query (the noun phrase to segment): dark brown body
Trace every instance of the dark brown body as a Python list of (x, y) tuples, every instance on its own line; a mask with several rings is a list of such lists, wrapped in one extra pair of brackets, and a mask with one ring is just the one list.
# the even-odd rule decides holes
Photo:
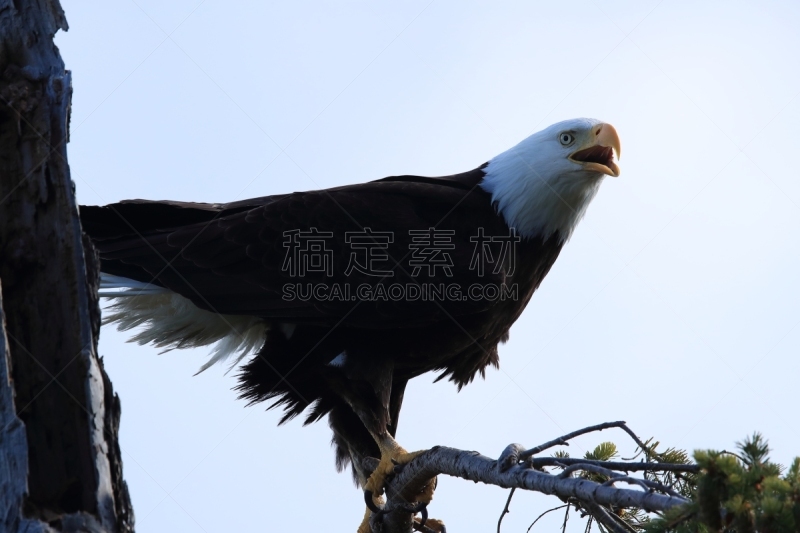
[[(352, 460), (361, 482), (365, 479), (360, 458), (380, 455), (371, 434), (395, 433), (406, 381), (428, 371), (438, 371), (460, 386), (466, 385), (489, 364), (498, 365), (497, 349), (558, 256), (562, 245), (557, 234), (545, 241), (536, 237), (523, 238), (514, 245), (514, 257), (502, 254), (502, 244), (487, 244), (493, 262), (481, 274), (475, 267), (478, 228), (487, 236), (513, 236), (503, 218), (496, 213), (489, 195), (479, 187), (484, 171), (480, 168), (467, 173), (441, 178), (401, 176), (354, 186), (262, 198), (224, 205), (134, 201), (102, 207), (81, 207), (84, 228), (100, 250), (103, 272), (163, 286), (188, 298), (200, 308), (225, 315), (261, 316), (270, 327), (264, 347), (241, 369), (239, 390), (251, 402), (271, 400), (285, 409), (284, 421), (308, 409), (307, 423), (329, 414), (340, 468)], [(323, 239), (331, 262), (327, 271), (292, 271), (289, 256), (293, 231), (314, 231), (331, 233)], [(373, 232), (392, 232), (392, 238), (382, 250), (377, 275), (350, 269), (354, 253), (347, 234), (362, 234), (367, 227)], [(459, 287), (461, 292), (430, 299), (363, 297), (354, 293), (357, 286), (369, 286), (373, 294), (379, 285)], [(413, 231), (433, 229), (448, 232), (437, 258), (448, 257), (444, 264), (413, 270), (425, 256)], [(285, 287), (315, 287), (350, 285), (350, 298), (319, 298), (288, 291)], [(507, 299), (473, 298), (469, 287), (508, 287)]]

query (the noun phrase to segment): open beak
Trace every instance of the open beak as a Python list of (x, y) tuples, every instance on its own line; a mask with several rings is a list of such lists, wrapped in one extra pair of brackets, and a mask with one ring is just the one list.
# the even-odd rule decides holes
[(570, 155), (569, 159), (582, 165), (585, 169), (603, 173), (615, 177), (620, 176), (620, 169), (616, 162), (620, 158), (621, 150), (621, 145), (619, 137), (615, 129), (612, 125), (603, 123), (598, 125), (593, 128), (594, 140), (590, 146), (577, 151)]

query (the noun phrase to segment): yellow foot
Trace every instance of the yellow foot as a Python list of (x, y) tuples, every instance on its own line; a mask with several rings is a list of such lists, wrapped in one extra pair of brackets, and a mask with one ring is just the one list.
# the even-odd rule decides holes
[(373, 496), (379, 496), (383, 494), (385, 484), (387, 479), (394, 471), (395, 465), (402, 465), (408, 463), (424, 451), (420, 451), (409, 453), (397, 444), (391, 448), (382, 449), (382, 456), (379, 464), (368, 480), (365, 486), (365, 490), (372, 492)]
[[(372, 509), (380, 506), (383, 502), (384, 488), (388, 477), (393, 474), (395, 465), (407, 464), (426, 450), (409, 453), (390, 437), (380, 443), (381, 459), (377, 467), (367, 481), (364, 488), (367, 493), (366, 497), (372, 497)], [(436, 478), (432, 478), (414, 498), (412, 503), (417, 502), (428, 504), (432, 499), (436, 484)], [(370, 533), (369, 521), (371, 514), (369, 506), (358, 529), (358, 533)]]
[[(438, 533), (445, 532), (445, 527), (443, 522), (439, 520), (430, 518), (425, 521), (424, 526)], [(418, 524), (422, 521), (415, 517), (414, 521)]]

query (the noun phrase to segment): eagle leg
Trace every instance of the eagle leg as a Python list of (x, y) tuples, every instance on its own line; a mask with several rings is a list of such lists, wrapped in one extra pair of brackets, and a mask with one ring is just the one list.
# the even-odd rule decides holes
[[(407, 464), (426, 450), (408, 453), (391, 435), (385, 434), (379, 438), (374, 436), (375, 440), (379, 447), (381, 454), (380, 462), (368, 479), (364, 487), (366, 498), (371, 499), (373, 505), (369, 505), (361, 524), (358, 529), (358, 533), (370, 533), (369, 519), (372, 512), (380, 511), (380, 506), (383, 502), (384, 487), (388, 478), (395, 473), (395, 466)], [(414, 502), (427, 505), (432, 499), (436, 484), (436, 477), (427, 482), (423, 490), (415, 496)]]

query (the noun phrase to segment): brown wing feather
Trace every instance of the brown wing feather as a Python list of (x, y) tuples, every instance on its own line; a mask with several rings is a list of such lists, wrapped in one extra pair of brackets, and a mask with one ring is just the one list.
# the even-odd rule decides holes
[[(474, 246), (469, 240), (481, 225), (489, 235), (509, 231), (493, 209), (488, 195), (477, 186), (483, 174), (481, 169), (447, 178), (394, 177), (359, 185), (255, 199), (233, 204), (190, 204), (174, 202), (133, 201), (102, 207), (81, 208), (84, 226), (100, 250), (104, 272), (162, 285), (192, 300), (198, 307), (226, 314), (250, 314), (267, 317), (332, 324), (345, 317), (346, 324), (365, 327), (400, 327), (417, 325), (444, 318), (447, 313), (458, 315), (478, 313), (491, 304), (474, 301), (446, 302), (368, 301), (284, 300), (285, 284), (349, 284), (353, 291), (361, 284), (373, 285), (381, 279), (356, 272), (345, 275), (352, 249), (345, 241), (345, 234), (369, 227), (374, 231), (394, 231), (394, 240), (388, 251), (392, 260), (379, 264), (382, 270), (394, 269), (395, 275), (383, 283), (413, 284), (420, 282), (435, 284), (457, 283), (465, 290), (471, 282), (501, 281), (503, 273), (478, 280), (469, 266)], [(286, 232), (313, 228), (334, 233), (325, 243), (333, 253), (333, 276), (311, 271), (301, 278), (284, 269)], [(432, 227), (454, 230), (451, 278), (439, 267), (434, 276), (411, 277), (409, 229), (422, 230)]]

